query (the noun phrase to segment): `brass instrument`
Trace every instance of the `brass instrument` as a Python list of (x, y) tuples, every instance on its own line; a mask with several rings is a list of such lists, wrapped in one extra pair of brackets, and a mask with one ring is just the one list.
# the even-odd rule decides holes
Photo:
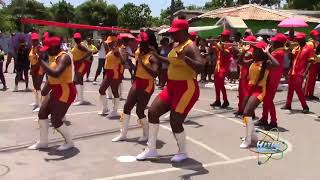
[(284, 45), (284, 49), (287, 51), (291, 51), (297, 47), (298, 45), (299, 47), (299, 43), (297, 42), (291, 41), (287, 41)]

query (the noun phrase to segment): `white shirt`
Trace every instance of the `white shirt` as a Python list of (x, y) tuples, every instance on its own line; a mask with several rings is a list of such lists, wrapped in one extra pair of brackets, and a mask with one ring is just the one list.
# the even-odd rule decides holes
[(101, 59), (105, 59), (106, 55), (106, 51), (105, 48), (104, 43), (102, 43), (100, 48), (98, 52), (98, 58)]

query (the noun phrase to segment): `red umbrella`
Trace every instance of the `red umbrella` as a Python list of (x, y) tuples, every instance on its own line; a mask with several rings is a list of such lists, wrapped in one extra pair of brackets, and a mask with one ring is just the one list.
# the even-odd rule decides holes
[(292, 18), (288, 18), (282, 21), (278, 24), (278, 27), (289, 28), (307, 27), (308, 27), (308, 25), (303, 19), (299, 18), (291, 17)]

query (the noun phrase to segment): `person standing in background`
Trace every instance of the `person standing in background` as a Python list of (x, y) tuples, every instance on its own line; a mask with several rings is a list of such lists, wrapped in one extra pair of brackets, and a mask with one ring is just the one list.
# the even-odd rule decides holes
[[(93, 83), (95, 85), (97, 85), (97, 79), (98, 77), (101, 73), (104, 67), (105, 63), (107, 48), (107, 46), (105, 44), (106, 39), (106, 35), (104, 34), (103, 33), (101, 41), (98, 47), (99, 51), (98, 52), (98, 66), (96, 72), (96, 74), (94, 78)], [(103, 78), (105, 73), (103, 71)]]
[(18, 85), (19, 81), (22, 76), (22, 74), (24, 74), (26, 87), (25, 90), (26, 91), (30, 91), (30, 89), (28, 87), (29, 80), (28, 76), (28, 72), (30, 68), (30, 62), (28, 58), (30, 50), (26, 45), (25, 39), (19, 39), (19, 44), (17, 52), (17, 57), (15, 60), (15, 65), (17, 73), (16, 72), (15, 83), (15, 87), (13, 91), (13, 92), (17, 92), (18, 90)]
[(92, 40), (93, 39), (89, 38), (87, 40), (87, 46), (89, 49), (90, 51), (91, 49), (92, 55), (90, 57), (90, 62), (87, 73), (86, 74), (86, 82), (90, 82), (89, 77), (92, 64), (92, 63), (94, 59), (93, 55), (98, 53), (98, 50), (94, 44), (92, 44)]
[(6, 83), (3, 71), (4, 54), (4, 50), (3, 52), (1, 45), (0, 47), (0, 79), (3, 85), (3, 86), (2, 90), (4, 91), (8, 89), (6, 85)]
[[(167, 82), (168, 78), (167, 74), (168, 68), (168, 63), (163, 61), (162, 61), (158, 63), (162, 64), (161, 65), (159, 68), (160, 72), (159, 77), (160, 82), (159, 89), (163, 89)], [(167, 58), (169, 53), (170, 52), (172, 48), (169, 42), (169, 38), (165, 37), (160, 41), (161, 48), (160, 46), (160, 55)]]

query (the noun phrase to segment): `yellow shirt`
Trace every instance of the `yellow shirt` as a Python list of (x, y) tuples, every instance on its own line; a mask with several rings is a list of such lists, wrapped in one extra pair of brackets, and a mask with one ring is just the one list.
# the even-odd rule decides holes
[(260, 86), (265, 88), (266, 86), (269, 73), (269, 70), (266, 69), (265, 72), (263, 79), (258, 83), (260, 72), (261, 71), (263, 62), (259, 61), (260, 62), (253, 62), (250, 67), (249, 70), (249, 84), (251, 85), (255, 85)]
[[(72, 83), (72, 65), (70, 64), (59, 77), (56, 78), (49, 75), (48, 78), (49, 85), (50, 84), (54, 85), (57, 84), (67, 84)], [(53, 69), (56, 69), (58, 65), (58, 62), (57, 62), (59, 58), (60, 57), (65, 54), (67, 54), (66, 52), (62, 51), (56, 56), (51, 56), (49, 62), (51, 62), (49, 66)]]
[(109, 51), (107, 55), (106, 54), (106, 59), (104, 67), (105, 69), (112, 70), (120, 68), (121, 62), (121, 61), (120, 57), (115, 56), (113, 51)]
[[(78, 61), (87, 55), (87, 52), (85, 51), (83, 51), (79, 49), (77, 44), (72, 48), (71, 52), (73, 56), (73, 60), (74, 62)], [(84, 46), (87, 46), (82, 42), (81, 44)]]
[(144, 79), (154, 79), (142, 65), (141, 63), (142, 63), (146, 66), (150, 68), (151, 68), (150, 57), (151, 57), (151, 53), (147, 53), (149, 54), (141, 55), (140, 57), (136, 57), (137, 61), (138, 61), (136, 73), (136, 77)]
[(168, 56), (169, 60), (168, 73), (168, 79), (171, 80), (191, 80), (195, 78), (196, 76), (196, 72), (183, 60), (178, 58), (178, 53), (182, 52), (186, 46), (187, 46), (193, 43), (191, 40), (189, 40), (184, 43), (176, 47), (171, 50)]
[(92, 53), (94, 53), (98, 52), (98, 50), (92, 43), (91, 45), (87, 45), (89, 49), (90, 49)]
[(33, 47), (33, 45), (29, 53), (29, 59), (30, 63), (32, 66), (37, 64), (39, 62), (38, 57), (38, 49), (37, 47)]

